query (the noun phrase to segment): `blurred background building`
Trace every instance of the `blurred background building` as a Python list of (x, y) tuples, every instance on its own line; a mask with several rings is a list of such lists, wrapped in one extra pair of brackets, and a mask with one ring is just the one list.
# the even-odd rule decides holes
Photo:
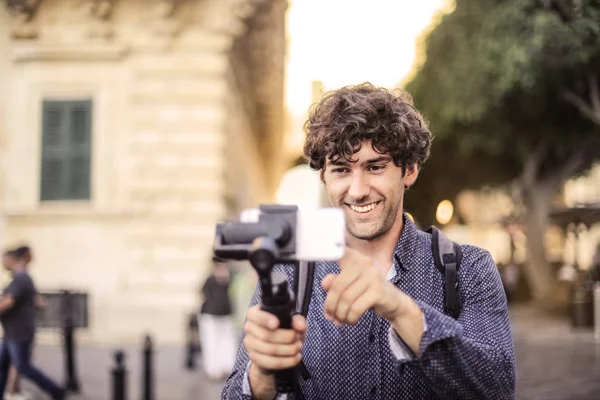
[(183, 342), (186, 313), (197, 310), (199, 286), (208, 270), (215, 223), (257, 203), (271, 201), (285, 165), (279, 149), (283, 142), (284, 106), (285, 0), (207, 0), (188, 2), (173, 0), (5, 1), (0, 8), (0, 157), (2, 163), (0, 187), (1, 245), (28, 242), (36, 252), (33, 272), (40, 290), (71, 289), (89, 293), (90, 329), (81, 332), (81, 340), (96, 343), (137, 342), (143, 332), (151, 332), (158, 343)]

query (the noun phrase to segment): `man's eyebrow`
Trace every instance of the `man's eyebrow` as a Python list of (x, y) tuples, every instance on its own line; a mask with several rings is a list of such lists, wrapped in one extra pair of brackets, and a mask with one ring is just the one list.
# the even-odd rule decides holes
[[(359, 164), (364, 165), (370, 165), (380, 163), (385, 163), (389, 162), (393, 159), (392, 158), (388, 156), (382, 156), (367, 160), (360, 162), (359, 163)], [(335, 160), (329, 160), (327, 161), (327, 165), (339, 166), (346, 166), (350, 163), (343, 158), (339, 158)]]
[(365, 164), (373, 164), (386, 162), (386, 163), (391, 161), (391, 157), (387, 156), (383, 156), (372, 159), (367, 160), (366, 159)]
[(328, 160), (327, 164), (335, 166), (345, 166), (349, 163), (347, 161), (341, 158), (339, 158), (335, 160)]

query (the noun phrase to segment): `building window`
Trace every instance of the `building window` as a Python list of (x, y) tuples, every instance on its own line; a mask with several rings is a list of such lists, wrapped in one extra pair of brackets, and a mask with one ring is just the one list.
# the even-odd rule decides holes
[(92, 102), (88, 100), (69, 101), (43, 100), (42, 117), (42, 145), (41, 184), (40, 197), (41, 201), (64, 200), (90, 200), (91, 172), (91, 140)]

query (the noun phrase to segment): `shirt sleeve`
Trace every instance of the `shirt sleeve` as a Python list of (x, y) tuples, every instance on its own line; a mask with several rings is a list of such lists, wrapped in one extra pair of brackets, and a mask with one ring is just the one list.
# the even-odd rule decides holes
[(416, 301), (423, 313), (427, 327), (422, 338), (418, 357), (396, 358), (399, 373), (409, 363), (416, 366), (428, 377), (433, 389), (443, 398), (480, 399), (515, 399), (515, 356), (505, 295), (497, 268), (488, 252), (480, 250), (481, 254), (469, 265), (460, 265), (463, 275), (459, 277), (462, 287), (463, 308), (457, 321), (422, 301)]
[[(388, 332), (388, 338), (390, 349), (396, 360), (399, 362), (403, 360), (414, 360), (416, 357), (413, 351), (409, 348), (401, 337), (397, 333), (391, 325)], [(425, 319), (425, 315), (423, 314), (424, 333), (427, 331), (427, 324)]]
[(24, 275), (20, 274), (15, 276), (13, 280), (6, 289), (5, 294), (10, 294), (16, 303), (21, 303), (27, 294), (27, 283)]
[[(243, 384), (243, 394), (244, 398), (252, 398), (251, 388), (249, 378), (249, 373), (251, 362), (250, 360), (247, 365), (244, 373)], [(288, 400), (288, 394), (286, 394), (278, 393), (274, 400)]]

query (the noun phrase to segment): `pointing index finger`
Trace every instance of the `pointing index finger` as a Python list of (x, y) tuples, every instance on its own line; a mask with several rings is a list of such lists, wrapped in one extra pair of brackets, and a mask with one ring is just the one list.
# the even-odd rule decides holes
[(351, 260), (354, 260), (362, 256), (361, 255), (361, 254), (358, 250), (347, 247), (346, 247), (344, 255), (339, 261), (340, 270), (342, 270), (351, 264)]

